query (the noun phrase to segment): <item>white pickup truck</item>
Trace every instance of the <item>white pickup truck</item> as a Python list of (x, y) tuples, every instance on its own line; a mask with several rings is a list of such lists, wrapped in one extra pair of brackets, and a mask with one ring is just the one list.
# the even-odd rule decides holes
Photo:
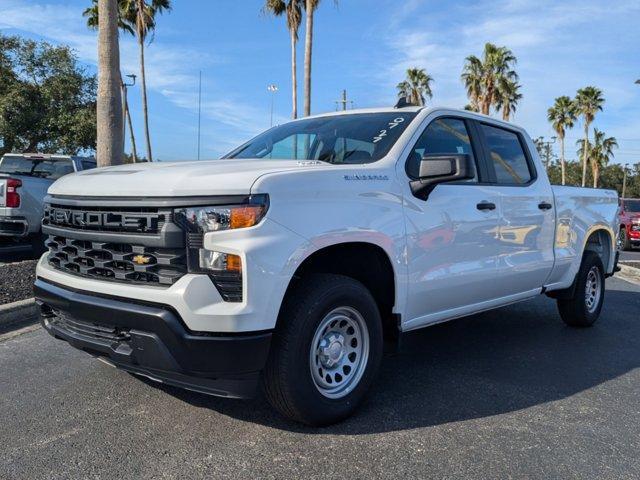
[(45, 328), (54, 336), (130, 372), (173, 385), (215, 395), (243, 398), (252, 396), (260, 383), (270, 403), (287, 417), (313, 425), (327, 425), (351, 415), (373, 382), (382, 357), (384, 340), (394, 341), (398, 334), (545, 294), (557, 300), (561, 319), (571, 327), (589, 327), (598, 318), (604, 298), (605, 278), (615, 272), (618, 198), (614, 191), (551, 186), (533, 143), (523, 128), (462, 110), (409, 108), (340, 112), (297, 120), (266, 131), (219, 160), (202, 162), (138, 164), (92, 170), (63, 177), (50, 187), (43, 224), (49, 250), (38, 262), (35, 290)]

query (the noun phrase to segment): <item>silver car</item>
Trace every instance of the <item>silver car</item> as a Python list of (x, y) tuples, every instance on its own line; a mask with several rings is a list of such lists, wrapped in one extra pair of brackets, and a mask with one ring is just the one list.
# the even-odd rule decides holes
[(0, 160), (0, 237), (17, 241), (30, 240), (36, 250), (43, 250), (43, 244), (41, 229), (41, 221), (43, 214), (43, 200), (50, 185), (59, 178), (67, 174), (96, 167), (96, 162), (94, 158), (49, 154), (5, 154)]

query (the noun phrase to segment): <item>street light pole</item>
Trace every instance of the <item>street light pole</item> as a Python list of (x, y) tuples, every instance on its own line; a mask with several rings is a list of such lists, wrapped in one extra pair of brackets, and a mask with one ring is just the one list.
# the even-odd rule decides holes
[(271, 99), (270, 120), (270, 126), (273, 127), (273, 123), (274, 103), (275, 95), (278, 90), (278, 87), (274, 84), (269, 84), (267, 88), (268, 91), (271, 92)]
[(137, 152), (131, 117), (130, 112), (128, 106), (128, 100), (127, 96), (128, 88), (134, 86), (136, 81), (136, 74), (130, 74), (125, 76), (131, 79), (131, 83), (126, 83), (121, 78), (122, 87), (123, 119), (123, 154), (124, 152), (124, 145), (125, 131), (127, 124), (130, 131), (131, 142), (132, 150), (132, 158), (134, 163), (138, 162), (137, 161)]

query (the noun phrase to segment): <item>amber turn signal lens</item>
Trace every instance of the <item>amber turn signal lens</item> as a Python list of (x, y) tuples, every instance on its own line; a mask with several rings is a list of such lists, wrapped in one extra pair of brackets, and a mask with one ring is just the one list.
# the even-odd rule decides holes
[(241, 272), (242, 270), (242, 264), (241, 257), (236, 255), (230, 254), (226, 254), (226, 271)]
[(264, 207), (261, 205), (249, 205), (245, 206), (233, 207), (231, 211), (230, 220), (230, 228), (233, 229), (250, 227), (256, 225), (262, 217), (264, 212)]

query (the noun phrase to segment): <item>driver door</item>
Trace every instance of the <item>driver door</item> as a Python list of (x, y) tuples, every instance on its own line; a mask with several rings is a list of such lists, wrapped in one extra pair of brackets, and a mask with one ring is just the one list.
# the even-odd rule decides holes
[(408, 182), (417, 178), (422, 157), (428, 154), (469, 154), (474, 160), (475, 178), (466, 181), (438, 184), (425, 201), (417, 198), (408, 190), (404, 209), (407, 232), (408, 295), (403, 329), (409, 330), (454, 317), (462, 315), (499, 296), (495, 286), (499, 248), (498, 229), (500, 210), (500, 195), (494, 186), (482, 184), (484, 173), (478, 155), (481, 150), (474, 140), (475, 125), (468, 119), (449, 116), (436, 118), (428, 124), (413, 147), (406, 161), (404, 170)]

